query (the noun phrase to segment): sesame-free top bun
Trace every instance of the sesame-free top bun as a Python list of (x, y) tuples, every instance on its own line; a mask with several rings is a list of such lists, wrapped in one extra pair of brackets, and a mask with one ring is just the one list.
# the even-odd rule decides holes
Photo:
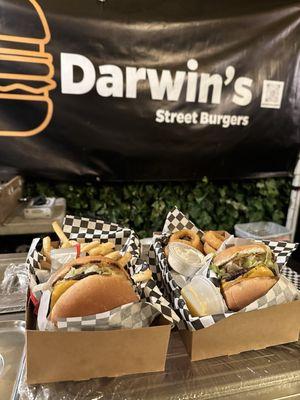
[(139, 300), (137, 295), (134, 291), (133, 287), (124, 274), (113, 275), (91, 275), (78, 281), (61, 295), (55, 304), (51, 312), (50, 317), (51, 321), (55, 323), (58, 318), (74, 317), (79, 316), (85, 316), (105, 312), (122, 305), (133, 302), (137, 302)]
[(238, 255), (242, 255), (261, 254), (266, 253), (267, 249), (267, 246), (263, 244), (249, 244), (251, 245), (238, 246), (234, 246), (230, 247), (216, 255), (216, 256), (213, 261), (216, 266), (219, 267), (225, 264), (230, 261), (235, 257)]

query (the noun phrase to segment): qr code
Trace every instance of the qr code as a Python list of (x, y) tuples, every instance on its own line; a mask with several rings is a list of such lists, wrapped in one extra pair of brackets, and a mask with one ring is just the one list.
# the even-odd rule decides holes
[(263, 88), (261, 100), (261, 107), (264, 108), (270, 108), (279, 109), (281, 106), (282, 98), (283, 94), (284, 82), (281, 81), (265, 80), (263, 82)]

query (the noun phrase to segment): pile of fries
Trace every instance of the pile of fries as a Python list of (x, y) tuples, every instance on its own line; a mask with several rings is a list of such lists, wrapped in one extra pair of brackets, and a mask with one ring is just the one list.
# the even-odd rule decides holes
[[(123, 255), (118, 251), (115, 251), (115, 247), (113, 243), (109, 242), (101, 243), (100, 240), (94, 240), (88, 243), (81, 243), (74, 240), (69, 240), (64, 233), (59, 225), (56, 221), (52, 223), (52, 225), (54, 231), (57, 235), (60, 240), (60, 246), (57, 248), (70, 248), (76, 246), (80, 246), (80, 253), (86, 253), (91, 256), (97, 256), (99, 255), (104, 256), (112, 260), (117, 262), (120, 267), (125, 267), (130, 260), (132, 255), (128, 252)], [(51, 238), (48, 236), (43, 238), (43, 242), (42, 253), (46, 258), (46, 263), (42, 263), (42, 268), (51, 269), (51, 260), (50, 253), (52, 249), (54, 249), (51, 242)]]

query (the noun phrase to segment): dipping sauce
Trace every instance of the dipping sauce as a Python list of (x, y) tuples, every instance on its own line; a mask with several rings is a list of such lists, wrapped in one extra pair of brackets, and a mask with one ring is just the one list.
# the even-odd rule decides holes
[(168, 261), (172, 269), (181, 274), (187, 277), (194, 275), (201, 267), (204, 261), (205, 256), (198, 250), (186, 244), (178, 242), (173, 242), (169, 244), (169, 252)]
[(227, 310), (226, 304), (220, 291), (207, 277), (197, 276), (188, 284), (181, 289), (181, 294), (185, 301), (192, 316), (195, 317), (203, 317), (201, 316), (220, 314), (226, 312)]

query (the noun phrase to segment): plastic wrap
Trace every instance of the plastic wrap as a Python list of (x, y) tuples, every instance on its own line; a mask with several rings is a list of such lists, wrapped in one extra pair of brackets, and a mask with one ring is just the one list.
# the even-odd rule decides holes
[[(142, 399), (175, 400), (229, 398), (234, 399), (255, 399), (281, 397), (289, 394), (300, 393), (300, 342), (268, 348), (263, 350), (246, 352), (233, 356), (220, 357), (196, 362), (190, 362), (178, 332), (174, 332), (171, 337), (165, 372), (146, 374), (132, 375), (116, 378), (103, 378), (80, 382), (65, 382), (49, 384), (27, 386), (23, 378), (19, 391), (21, 400), (119, 400), (123, 399), (130, 400)], [(269, 397), (262, 397), (267, 393)]]
[(25, 305), (27, 296), (28, 280), (28, 266), (26, 263), (20, 264), (12, 264), (14, 263), (8, 265), (4, 272), (4, 276), (2, 281), (0, 285), (0, 313), (19, 312), (25, 310)]

